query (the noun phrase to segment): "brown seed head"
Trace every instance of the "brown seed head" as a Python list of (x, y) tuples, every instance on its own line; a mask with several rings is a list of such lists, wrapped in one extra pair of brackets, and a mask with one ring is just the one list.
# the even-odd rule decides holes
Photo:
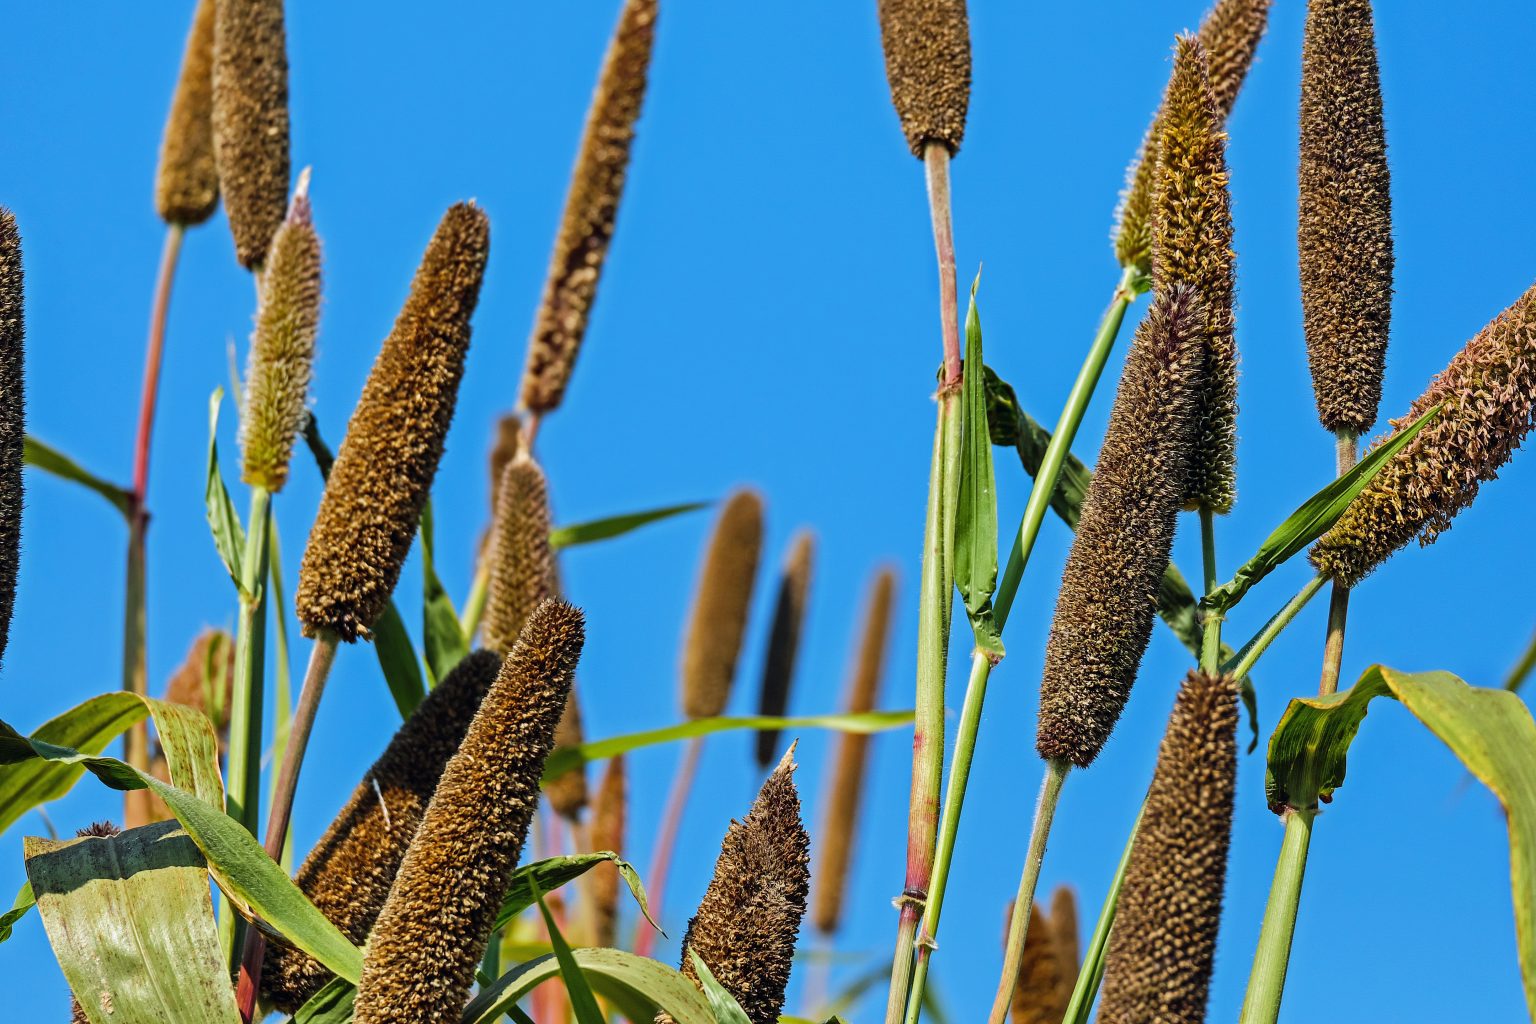
[(234, 639), (225, 629), (206, 628), (196, 637), (183, 662), (167, 682), (164, 697), (165, 701), (199, 709), (207, 715), (215, 730), (221, 734), (221, 741), (227, 736), (235, 661)]
[[(813, 913), (813, 923), (824, 936), (837, 932), (842, 916), (867, 767), (870, 736), (842, 732), (837, 736), (833, 770), (829, 781), (818, 846)], [(844, 707), (850, 714), (872, 710), (877, 700), (889, 638), (895, 579), (893, 570), (883, 568), (873, 582), (853, 671), (848, 680)]]
[(301, 566), (295, 604), (306, 636), (328, 628), (349, 642), (366, 633), (388, 601), (413, 538), (436, 471), (453, 413), (470, 337), (470, 324), (486, 262), (490, 231), (484, 212), (469, 203), (449, 208), (426, 251), (405, 304), (372, 369), (328, 479)]
[[(1266, 28), (1271, 0), (1218, 0), (1202, 22), (1197, 36), (1207, 53), (1211, 93), (1221, 124), (1229, 117)], [(1138, 266), (1145, 274), (1151, 271), (1153, 206), (1156, 181), (1160, 108), (1128, 173), (1127, 186), (1121, 198), (1114, 235), (1117, 258), (1123, 267)]]
[(218, 203), (219, 183), (214, 153), (213, 128), (213, 73), (216, 0), (199, 0), (187, 40), (179, 77), (164, 130), (155, 185), (155, 202), (158, 215), (168, 223), (187, 225), (201, 224), (213, 213)]
[(893, 101), (912, 152), (921, 159), (927, 142), (942, 142), (953, 156), (959, 151), (965, 130), (971, 80), (971, 55), (966, 0), (879, 0), (878, 9), (888, 82)]
[(1055, 922), (1047, 917), (1038, 903), (1032, 908), (1010, 1013), (1012, 1024), (1061, 1024), (1067, 1008), (1072, 982), (1069, 976), (1076, 974), (1076, 965), (1065, 962), (1055, 932)]
[(1204, 1020), (1223, 897), (1232, 822), (1236, 776), (1237, 684), (1232, 677), (1191, 672), (1180, 691), (1163, 740), (1120, 897), (1118, 915), (1109, 942), (1098, 1022), (1105, 1024), (1139, 1021), (1200, 1022)]
[(458, 1019), (486, 948), (494, 919), (507, 891), (538, 803), (539, 782), (569, 690), (584, 638), (583, 616), (573, 606), (551, 599), (535, 610), (481, 705), (460, 748), (447, 765), (369, 940), (354, 1008), (357, 1024), (437, 1024)]
[(1066, 566), (1046, 650), (1037, 741), (1040, 756), (1088, 767), (1103, 747), (1127, 700), (1149, 638), (1160, 581), (1168, 561), (1178, 512), (1198, 436), (1197, 414), (1204, 385), (1203, 311), (1192, 289), (1176, 286), (1156, 297), (1132, 344)]
[[(752, 1024), (776, 1024), (784, 1002), (800, 921), (805, 911), (809, 879), (809, 837), (801, 823), (799, 798), (793, 780), (793, 747), (767, 779), (745, 820), (730, 823), (710, 884), (684, 936), (681, 972), (697, 984), (697, 975), (687, 951), (691, 949), (703, 960), (719, 983), (734, 996)], [(671, 1023), (665, 1013), (657, 1021)]]
[(489, 555), (491, 575), (483, 627), (486, 647), (503, 652), (511, 651), (530, 612), (542, 601), (556, 594), (554, 556), (549, 542), (550, 515), (545, 474), (531, 456), (523, 453), (508, 463), (501, 479)]
[(282, 0), (216, 0), (212, 117), (214, 149), (220, 184), (239, 262), (248, 269), (260, 266), (284, 217), (290, 175), (288, 88), (288, 68)]
[[(590, 846), (595, 851), (609, 850), (623, 857), (625, 845), (627, 786), (625, 762), (622, 754), (611, 759), (605, 771), (596, 799), (590, 833)], [(607, 863), (595, 866), (587, 877), (593, 920), (592, 945), (602, 948), (613, 948), (617, 940), (621, 880), (616, 867)]]
[(1473, 502), (1482, 483), (1493, 480), (1530, 432), (1536, 410), (1536, 290), (1535, 286), (1481, 330), (1433, 381), (1404, 417), (1391, 421), (1395, 430), (1402, 430), (1434, 406), (1444, 404), (1436, 417), (1401, 451), (1384, 466), (1331, 529), (1314, 546), (1309, 557), (1320, 573), (1352, 587), (1415, 537), (1426, 547), (1451, 527), (1453, 517)]
[(1391, 228), (1390, 182), (1377, 58), (1370, 0), (1311, 0), (1306, 23), (1301, 93), (1298, 243), (1305, 329), (1311, 373), (1321, 422), (1328, 431), (1362, 433), (1376, 423), (1390, 326), (1394, 255)]
[(1049, 919), (1051, 930), (1056, 941), (1059, 956), (1066, 969), (1062, 977), (1063, 986), (1061, 1004), (1064, 1008), (1070, 1002), (1081, 960), (1079, 944), (1079, 928), (1075, 893), (1069, 886), (1061, 885), (1054, 891)]
[(1205, 311), (1206, 382), (1200, 414), (1200, 442), (1186, 486), (1185, 509), (1204, 508), (1219, 514), (1230, 511), (1235, 495), (1237, 355), (1234, 336), (1232, 227), (1224, 151), (1225, 139), (1210, 91), (1203, 48), (1196, 38), (1185, 36), (1178, 41), (1173, 75), (1160, 125), (1160, 152), (1153, 247), (1153, 282), (1159, 291), (1178, 282), (1196, 289)]
[[(302, 864), (295, 878), (301, 890), (354, 944), (364, 944), (386, 899), (447, 762), (458, 749), (481, 702), (498, 675), (503, 660), (499, 653), (481, 650), (467, 655), (420, 703), (358, 785), (349, 800)], [(263, 997), (282, 1012), (292, 1014), (332, 977), (325, 967), (298, 950), (269, 944), (262, 976)]]
[[(815, 535), (808, 530), (802, 530), (793, 540), (790, 552), (781, 574), (760, 689), (759, 715), (779, 718), (787, 712), (815, 555)], [(780, 747), (780, 729), (758, 731), (756, 738), (756, 760), (760, 769), (766, 770), (773, 762), (773, 756)]]
[(581, 346), (615, 224), (624, 185), (631, 148), (644, 97), (657, 15), (658, 0), (626, 0), (607, 54), (588, 117), (542, 299), (530, 342), (522, 383), (521, 404), (532, 413), (552, 412), (561, 402)]
[(321, 301), (321, 245), (312, 221), (310, 203), (301, 188), (293, 199), (287, 218), (274, 236), (260, 281), (260, 298), (247, 375), (244, 412), (241, 419), (244, 482), (276, 492), (286, 483), (294, 442), (307, 417), (306, 403), (312, 372)]
[[(578, 823), (588, 802), (587, 776), (584, 765), (580, 765), (544, 783), (544, 793), (555, 812), (572, 823)], [(578, 690), (573, 684), (568, 700), (555, 732), (555, 748), (580, 746), (584, 741), (584, 735)]]
[(763, 502), (751, 490), (733, 493), (719, 518), (709, 544), (689, 623), (682, 662), (683, 710), (688, 718), (715, 717), (723, 712), (729, 697), (746, 626), (760, 550), (763, 524)]
[(506, 468), (523, 449), (522, 423), (519, 417), (514, 414), (505, 414), (498, 419), (492, 448), (489, 454), (490, 499), (492, 516), (496, 513), (501, 482)]
[(121, 834), (121, 829), (109, 820), (102, 820), (77, 830), (76, 837), (97, 837), (110, 838)]
[(0, 206), (0, 659), (6, 648), (16, 592), (23, 505), (23, 470), (25, 430), (24, 321), (24, 281), (21, 240), (13, 214)]

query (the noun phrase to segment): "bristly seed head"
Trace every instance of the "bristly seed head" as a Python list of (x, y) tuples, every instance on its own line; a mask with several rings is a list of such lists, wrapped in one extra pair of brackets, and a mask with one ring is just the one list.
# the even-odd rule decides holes
[(740, 491), (732, 495), (719, 517), (708, 547), (686, 635), (682, 666), (682, 700), (684, 715), (693, 719), (719, 716), (727, 705), (745, 632), (761, 546), (763, 523), (763, 502), (756, 493)]
[(1196, 38), (1185, 36), (1178, 40), (1173, 73), (1159, 127), (1159, 156), (1153, 242), (1153, 285), (1158, 291), (1177, 283), (1193, 287), (1205, 311), (1204, 339), (1206, 383), (1201, 403), (1199, 448), (1191, 465), (1184, 500), (1185, 509), (1203, 508), (1218, 514), (1230, 512), (1235, 496), (1237, 357), (1233, 320), (1234, 262), (1225, 139), (1210, 90), (1204, 50)]
[(966, 0), (879, 0), (878, 11), (890, 93), (912, 153), (920, 159), (928, 142), (944, 143), (951, 155), (958, 153), (965, 132), (971, 80), (971, 52)]
[(213, 140), (219, 180), (239, 262), (248, 269), (259, 267), (284, 216), (290, 176), (288, 85), (288, 68), (282, 0), (217, 0), (214, 39), (213, 99)]
[(218, 206), (219, 184), (213, 140), (213, 77), (216, 0), (199, 0), (188, 36), (179, 77), (164, 130), (155, 185), (155, 202), (158, 215), (168, 223), (190, 226), (204, 222)]
[[(610, 760), (603, 776), (594, 807), (589, 844), (593, 851), (611, 851), (620, 856), (624, 856), (627, 809), (627, 782), (624, 756), (620, 754)], [(587, 876), (593, 914), (592, 945), (601, 948), (612, 948), (617, 941), (621, 879), (615, 865), (599, 864)]]
[(1391, 228), (1390, 182), (1377, 57), (1370, 0), (1310, 0), (1302, 62), (1298, 242), (1304, 322), (1312, 380), (1322, 425), (1331, 432), (1365, 433), (1377, 420), (1390, 326), (1394, 256)]
[[(574, 824), (579, 823), (588, 802), (587, 768), (583, 762), (544, 783), (543, 791), (551, 807), (561, 817)], [(564, 711), (557, 725), (554, 743), (556, 749), (578, 747), (585, 741), (580, 700), (577, 687), (573, 684)]]
[(521, 405), (532, 413), (545, 414), (560, 406), (584, 338), (606, 255), (613, 235), (637, 121), (643, 105), (659, 0), (626, 0), (604, 63), (588, 117), (542, 299), (530, 341), (521, 389)]
[(1177, 285), (1156, 297), (1132, 344), (1066, 566), (1047, 645), (1036, 747), (1042, 757), (1088, 767), (1102, 749), (1124, 707), (1149, 640), (1159, 584), (1169, 558), (1178, 513), (1198, 435), (1198, 412), (1205, 387), (1202, 307), (1192, 289)]
[(1121, 1024), (1128, 1021), (1204, 1022), (1224, 892), (1236, 786), (1237, 683), (1232, 677), (1191, 672), (1179, 693), (1164, 738), (1127, 869), (1106, 960), (1099, 1024)]
[(6, 649), (16, 593), (23, 506), (23, 470), (25, 438), (24, 279), (21, 238), (13, 214), (0, 206), (0, 659)]
[[(766, 717), (782, 717), (787, 712), (815, 554), (815, 534), (803, 529), (795, 537), (781, 575), (760, 687), (759, 714)], [(780, 729), (767, 729), (757, 732), (755, 751), (758, 766), (765, 771), (773, 762), (773, 756), (780, 747)]]
[(540, 466), (525, 452), (508, 462), (500, 483), (489, 551), (490, 581), (483, 626), (486, 646), (504, 653), (511, 650), (529, 614), (544, 600), (556, 594), (554, 555), (549, 542), (550, 516), (546, 478)]
[(1452, 519), (1473, 502), (1482, 483), (1495, 479), (1532, 428), (1536, 405), (1536, 285), (1482, 329), (1430, 384), (1404, 417), (1391, 421), (1395, 431), (1403, 430), (1437, 405), (1440, 411), (1406, 446), (1383, 467), (1330, 530), (1314, 546), (1309, 557), (1317, 571), (1347, 586), (1354, 586), (1415, 537), (1426, 547), (1452, 526)]
[(389, 600), (427, 500), (453, 414), (470, 338), (470, 320), (476, 304), (488, 254), (489, 226), (484, 212), (470, 203), (449, 208), (424, 255), (408, 297), (372, 369), (328, 479), (301, 566), (295, 604), (306, 636), (327, 628), (349, 643), (366, 634)]

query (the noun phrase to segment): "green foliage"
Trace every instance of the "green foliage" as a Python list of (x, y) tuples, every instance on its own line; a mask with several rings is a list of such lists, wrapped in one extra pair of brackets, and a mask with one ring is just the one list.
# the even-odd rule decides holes
[(162, 822), (133, 829), (114, 837), (94, 837), (63, 842), (30, 837), (25, 842), (26, 867), (40, 913), (59, 963), (88, 1018), (95, 1024), (161, 1024), (168, 1021), (195, 1021), (210, 1024), (237, 1024), (239, 1018), (217, 935), (204, 861), (196, 846), (176, 822)]
[[(658, 962), (615, 949), (577, 949), (571, 954), (575, 967), (580, 969), (592, 990), (610, 1001), (618, 1013), (632, 1021), (651, 1021), (658, 1011), (665, 1011), (679, 1024), (718, 1024), (705, 996), (682, 974)], [(541, 983), (561, 973), (555, 955), (548, 955), (520, 965), (482, 989), (461, 1016), (461, 1024), (494, 1024), (498, 1017)]]
[(105, 480), (83, 468), (77, 462), (31, 435), (24, 437), (23, 459), (25, 464), (65, 480), (77, 483), (101, 495), (126, 518), (132, 514), (132, 496), (128, 490)]
[(1004, 652), (992, 605), (998, 570), (998, 535), (993, 455), (989, 429), (981, 330), (976, 302), (979, 274), (972, 287), (965, 327), (966, 338), (965, 369), (960, 400), (961, 420), (960, 487), (954, 525), (955, 581), (967, 610), (976, 644), (995, 664)]
[(36, 899), (33, 893), (30, 882), (23, 884), (18, 893), (11, 909), (0, 916), (0, 943), (7, 941), (11, 936), (15, 924), (36, 906)]
[(645, 890), (635, 869), (611, 850), (552, 857), (518, 868), (493, 926), (493, 931), (501, 929), (536, 901), (538, 893), (551, 891), (583, 875), (592, 868), (604, 862), (613, 862), (645, 918), (661, 931), (651, 917)]
[(227, 571), (237, 588), (241, 589), (242, 563), (245, 537), (239, 516), (223, 481), (219, 465), (216, 438), (219, 412), (224, 390), (216, 387), (209, 400), (209, 432), (205, 495), (206, 513), (216, 548)]
[(605, 1024), (605, 1020), (582, 970), (576, 965), (572, 951), (560, 931), (553, 915), (544, 902), (542, 893), (536, 881), (530, 877), (530, 883), (542, 917), (544, 921), (577, 1024)]
[(623, 514), (552, 529), (550, 533), (550, 545), (556, 550), (599, 541), (623, 535), (645, 525), (678, 515), (688, 513), (709, 507), (712, 502), (691, 502), (633, 513)]
[(440, 581), (435, 568), (434, 530), (432, 504), (430, 499), (422, 511), (419, 535), (422, 553), (423, 577), (423, 641), (427, 670), (433, 686), (437, 685), (469, 651), (461, 622), (451, 599)]
[(716, 1024), (751, 1024), (750, 1020), (735, 998), (715, 978), (707, 965), (691, 946), (687, 950), (687, 954), (694, 968), (706, 998), (715, 1016)]

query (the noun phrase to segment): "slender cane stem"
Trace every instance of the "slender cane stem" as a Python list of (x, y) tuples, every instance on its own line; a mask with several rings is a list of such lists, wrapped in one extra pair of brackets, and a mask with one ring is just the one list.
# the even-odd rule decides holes
[(1131, 830), (1085, 952), (1083, 961), (1063, 1019), (1063, 1024), (1079, 1024), (1086, 1021), (1088, 1013), (1097, 995), (1103, 976), (1108, 942), (1117, 914), (1120, 893), (1145, 807), (1145, 800)]
[(1306, 864), (1314, 811), (1291, 809), (1285, 814), (1285, 833), (1265, 914), (1247, 991), (1239, 1020), (1240, 1024), (1273, 1024), (1278, 1018)]
[(1224, 672), (1240, 680), (1249, 673), (1267, 648), (1290, 623), (1327, 581), (1325, 577), (1317, 576), (1311, 580), (1278, 611), (1255, 636), (1222, 667)]
[[(1202, 606), (1202, 642), (1199, 663), (1202, 670), (1215, 673), (1219, 668), (1221, 659), (1221, 627), (1224, 616), (1219, 610)], [(1199, 515), (1201, 529), (1204, 593), (1209, 596), (1219, 585), (1216, 556), (1214, 521), (1214, 516), (1208, 508), (1200, 507)]]
[[(147, 696), (146, 621), (146, 538), (149, 516), (147, 508), (149, 461), (170, 301), (185, 227), (172, 222), (167, 228), (154, 288), (145, 350), (144, 371), (134, 448), (125, 592), (124, 640), (122, 670), (123, 689)], [(143, 720), (131, 727), (125, 738), (125, 759), (134, 767), (144, 771), (149, 765), (148, 724)], [(131, 828), (148, 822), (148, 790), (125, 793), (124, 827)]]
[(959, 390), (961, 375), (961, 359), (955, 253), (954, 246), (949, 172), (950, 154), (946, 144), (932, 142), (924, 148), (924, 169), (939, 272), (940, 310), (944, 358), (942, 391)]
[[(703, 744), (703, 737), (694, 737), (688, 742), (676, 773), (660, 827), (657, 833), (651, 859), (651, 873), (646, 889), (649, 903), (658, 917), (663, 913), (665, 889), (672, 859), (687, 803), (697, 775)], [(655, 941), (655, 932), (643, 918), (637, 924), (632, 948), (638, 956), (649, 956)]]
[(1533, 636), (1527, 648), (1506, 678), (1504, 685), (1507, 690), (1518, 692), (1523, 686), (1536, 668), (1536, 636)]
[[(1323, 696), (1337, 691), (1342, 663), (1350, 590), (1336, 580), (1332, 586), (1328, 623), (1319, 691)], [(1341, 476), (1354, 467), (1358, 458), (1355, 434), (1346, 430), (1337, 433), (1337, 474)]]
[(265, 847), (268, 854), (275, 860), (280, 857), (289, 826), (294, 796), (309, 737), (338, 646), (338, 635), (327, 629), (322, 629), (315, 639), (297, 707), (292, 720), (269, 814)]
[(1028, 850), (1011, 916), (1001, 977), (988, 1024), (1003, 1024), (1007, 1021), (1020, 968), (1025, 940), (1048, 837), (1063, 783), (1071, 765), (1063, 760), (1052, 760), (1047, 762), (1035, 814)]

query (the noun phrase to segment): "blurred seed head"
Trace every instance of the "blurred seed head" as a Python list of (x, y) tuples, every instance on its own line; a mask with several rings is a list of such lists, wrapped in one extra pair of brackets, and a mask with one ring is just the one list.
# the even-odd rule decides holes
[(1011, 1024), (1062, 1024), (1071, 992), (1071, 977), (1076, 975), (1076, 965), (1065, 962), (1055, 931), (1055, 922), (1047, 918), (1044, 910), (1036, 902), (1031, 913), (1010, 1013)]
[(1062, 884), (1053, 891), (1049, 922), (1061, 962), (1067, 967), (1062, 977), (1063, 987), (1061, 1004), (1064, 1008), (1069, 1003), (1081, 962), (1079, 943), (1079, 927), (1075, 893), (1071, 887)]
[(1140, 1021), (1204, 1021), (1224, 891), (1236, 784), (1237, 683), (1232, 677), (1191, 672), (1181, 688), (1164, 738), (1122, 888), (1115, 926), (1110, 936), (1098, 1022), (1104, 1024)]
[(489, 648), (503, 652), (511, 651), (531, 610), (556, 593), (554, 556), (549, 542), (550, 516), (546, 476), (529, 454), (521, 454), (508, 463), (501, 478), (489, 552), (491, 576), (483, 624), (485, 643)]
[(321, 303), (321, 248), (306, 193), (307, 169), (285, 220), (274, 236), (260, 283), (260, 297), (249, 360), (242, 418), (243, 481), (278, 493), (286, 482), (294, 443), (305, 422)]
[(925, 145), (930, 141), (944, 144), (952, 156), (958, 152), (965, 132), (971, 80), (971, 55), (966, 0), (879, 0), (878, 11), (886, 68), (892, 99), (913, 154), (921, 159)]
[[(624, 755), (620, 754), (609, 761), (597, 794), (589, 837), (592, 851), (612, 851), (620, 856), (624, 856), (627, 809), (627, 781)], [(613, 948), (617, 941), (621, 879), (616, 867), (611, 864), (599, 864), (588, 873), (588, 889), (593, 917), (592, 945), (602, 948)]]
[(623, 192), (635, 126), (643, 105), (659, 0), (626, 0), (594, 94), (537, 318), (530, 341), (521, 392), (521, 405), (532, 413), (543, 414), (558, 408), (571, 376), (589, 320)]
[(21, 240), (13, 214), (0, 206), (0, 659), (6, 649), (16, 593), (23, 504), (23, 469), (25, 432), (25, 396), (24, 349), (25, 335), (23, 262)]
[(1132, 344), (1066, 566), (1048, 641), (1042, 681), (1037, 747), (1041, 757), (1087, 767), (1101, 750), (1126, 703), (1150, 634), (1160, 580), (1169, 558), (1178, 513), (1198, 435), (1198, 412), (1205, 383), (1202, 308), (1193, 290), (1177, 284), (1156, 297)]
[(496, 427), (496, 433), (488, 460), (489, 470), (491, 510), (493, 518), (496, 512), (502, 479), (506, 468), (523, 449), (522, 423), (519, 417), (514, 414), (506, 414), (499, 418)]
[[(544, 783), (544, 793), (554, 811), (571, 823), (578, 823), (588, 802), (588, 789), (585, 765), (581, 764)], [(555, 732), (555, 748), (576, 747), (585, 742), (578, 690), (573, 684), (568, 700)]]
[(720, 515), (708, 547), (686, 635), (682, 666), (683, 712), (691, 719), (719, 716), (728, 702), (748, 617), (760, 551), (763, 526), (763, 502), (756, 493), (743, 490), (732, 495)]
[(155, 186), (156, 211), (169, 224), (194, 225), (204, 222), (218, 206), (219, 184), (213, 141), (213, 77), (216, 0), (198, 0), (162, 140)]
[[(813, 924), (824, 935), (834, 935), (841, 923), (867, 769), (870, 735), (845, 732), (838, 734), (819, 838), (814, 891)], [(889, 567), (878, 572), (871, 587), (855, 661), (847, 684), (844, 709), (851, 714), (875, 709), (888, 646), (896, 575)]]
[(235, 663), (235, 640), (226, 629), (206, 628), (194, 640), (181, 664), (167, 682), (164, 697), (165, 701), (197, 709), (207, 715), (215, 731), (219, 734), (221, 746), (227, 741)]
[[(353, 942), (360, 945), (366, 942), (449, 759), (456, 753), (482, 700), (499, 674), (503, 659), (499, 653), (481, 650), (467, 655), (432, 689), (399, 729), (301, 866), (294, 880), (309, 900)], [(284, 1013), (292, 1014), (332, 977), (329, 970), (300, 950), (269, 944), (262, 976), (263, 998)]]
[(1205, 312), (1204, 336), (1206, 381), (1200, 413), (1200, 440), (1187, 483), (1184, 508), (1227, 513), (1235, 499), (1237, 357), (1233, 319), (1234, 261), (1228, 178), (1224, 156), (1225, 138), (1210, 91), (1203, 48), (1195, 37), (1184, 36), (1177, 43), (1173, 74), (1159, 128), (1159, 157), (1153, 242), (1153, 283), (1158, 290), (1179, 283), (1195, 288)]
[(1482, 329), (1433, 381), (1402, 418), (1391, 421), (1395, 431), (1405, 429), (1434, 406), (1443, 407), (1407, 446), (1388, 462), (1310, 552), (1312, 564), (1321, 573), (1345, 585), (1354, 586), (1415, 537), (1426, 547), (1452, 526), (1452, 519), (1475, 500), (1482, 483), (1493, 480), (1530, 432), (1536, 410), (1536, 290), (1536, 285)]
[[(793, 539), (788, 557), (781, 573), (760, 689), (759, 714), (766, 717), (783, 717), (788, 708), (815, 555), (815, 536), (810, 530), (802, 530)], [(772, 764), (775, 752), (780, 749), (780, 729), (760, 730), (756, 735), (755, 755), (759, 768), (765, 770)]]
[(540, 779), (567, 697), (584, 638), (583, 616), (573, 606), (551, 598), (534, 611), (471, 724), (459, 751), (449, 760), (368, 942), (356, 996), (355, 1019), (359, 1024), (432, 1024), (459, 1019), (487, 945), (494, 920), (507, 891), (538, 803)]
[[(809, 879), (809, 837), (801, 822), (799, 797), (793, 781), (793, 746), (767, 780), (746, 817), (729, 825), (711, 881), (683, 939), (682, 973), (697, 984), (697, 975), (687, 951), (697, 952), (720, 984), (736, 998), (751, 1024), (777, 1024), (790, 974), (800, 922), (805, 911)], [(662, 1013), (657, 1024), (670, 1024), (671, 1018)]]
[(1328, 431), (1362, 434), (1376, 423), (1390, 327), (1394, 255), (1391, 228), (1390, 182), (1377, 57), (1370, 0), (1310, 0), (1306, 24), (1301, 93), (1298, 243), (1305, 331), (1312, 378), (1321, 422)]
[(328, 479), (301, 566), (295, 606), (307, 637), (327, 628), (349, 643), (366, 634), (389, 600), (427, 500), (453, 414), (470, 336), (470, 319), (476, 304), (488, 252), (489, 226), (484, 212), (470, 203), (450, 207), (426, 251), (406, 301), (372, 369)]
[[(1201, 24), (1197, 37), (1207, 53), (1211, 93), (1221, 125), (1229, 117), (1266, 28), (1271, 0), (1218, 0)], [(1127, 174), (1127, 185), (1117, 210), (1114, 237), (1117, 258), (1123, 267), (1136, 266), (1150, 274), (1156, 168), (1158, 157), (1160, 107)]]
[(248, 269), (258, 267), (266, 255), (273, 237), (284, 218), (290, 175), (288, 85), (288, 68), (282, 0), (216, 0), (212, 117), (214, 150), (220, 184), (239, 262)]

